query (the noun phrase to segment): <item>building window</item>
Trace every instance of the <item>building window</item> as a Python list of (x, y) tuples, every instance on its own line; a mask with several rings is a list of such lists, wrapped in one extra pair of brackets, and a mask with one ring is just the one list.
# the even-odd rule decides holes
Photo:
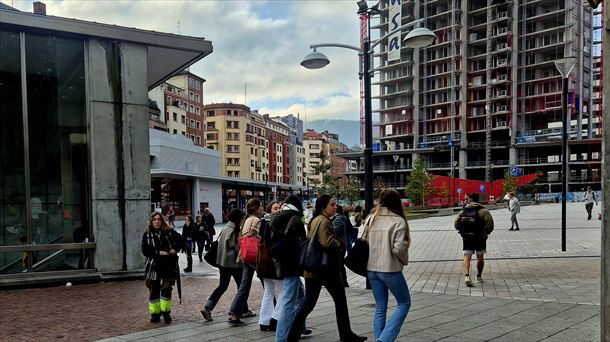
[(215, 122), (207, 122), (207, 129), (215, 129)]
[(195, 94), (195, 101), (198, 103), (200, 103), (200, 96), (199, 94)]
[(196, 124), (196, 129), (199, 130), (200, 130), (201, 126), (199, 121), (197, 121)]
[(190, 128), (195, 128), (195, 121), (191, 119), (190, 122)]
[(201, 145), (201, 138), (202, 137), (198, 136), (197, 135), (196, 140), (197, 145)]
[(207, 116), (215, 116), (215, 111), (213, 110), (208, 110), (207, 112)]
[(177, 129), (173, 129), (173, 134), (178, 134)]
[(173, 112), (173, 121), (176, 122), (177, 122), (177, 113)]
[(194, 99), (194, 94), (193, 92), (189, 92), (189, 100), (193, 101)]
[(185, 115), (182, 115), (181, 118), (181, 122), (182, 124), (186, 124), (186, 119)]
[(226, 110), (227, 115), (231, 115), (231, 110)]
[(196, 106), (198, 107), (195, 107), (195, 113), (198, 115), (200, 115), (200, 107)]

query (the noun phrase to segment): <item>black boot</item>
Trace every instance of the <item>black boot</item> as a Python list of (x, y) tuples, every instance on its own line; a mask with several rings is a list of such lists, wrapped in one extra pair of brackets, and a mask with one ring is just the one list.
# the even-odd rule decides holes
[(172, 319), (172, 318), (169, 312), (166, 312), (162, 313), (163, 318), (166, 323), (171, 323)]
[(151, 317), (150, 322), (155, 323), (160, 322), (160, 314), (152, 314)]
[(187, 268), (184, 269), (184, 272), (192, 272), (192, 267), (193, 261), (192, 257), (187, 257)]

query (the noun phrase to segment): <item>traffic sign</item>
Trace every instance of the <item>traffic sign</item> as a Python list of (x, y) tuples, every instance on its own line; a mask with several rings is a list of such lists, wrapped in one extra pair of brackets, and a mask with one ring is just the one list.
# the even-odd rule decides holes
[(457, 193), (461, 193), (460, 194), (462, 193), (462, 188), (460, 187), (457, 188)]
[(481, 184), (480, 187), (480, 192), (483, 193), (485, 192), (486, 188), (484, 184)]

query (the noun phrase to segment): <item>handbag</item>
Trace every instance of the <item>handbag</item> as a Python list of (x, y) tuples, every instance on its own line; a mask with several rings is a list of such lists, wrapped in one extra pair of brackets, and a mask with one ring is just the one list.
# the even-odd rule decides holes
[(209, 264), (214, 267), (219, 267), (217, 260), (218, 244), (218, 240), (214, 241), (212, 241), (208, 250), (204, 257), (204, 260)]
[(251, 264), (256, 264), (257, 260), (258, 250), (260, 239), (258, 236), (254, 236), (252, 226), (251, 226), (246, 236), (241, 237), (239, 241), (240, 247), (240, 258), (243, 262)]
[(336, 260), (331, 256), (327, 250), (323, 248), (317, 236), (317, 232), (321, 222), (321, 220), (316, 227), (311, 238), (302, 239), (300, 246), (299, 264), (303, 270), (310, 272), (318, 273), (333, 272), (338, 270)]
[(368, 236), (368, 231), (369, 227), (370, 219), (365, 222), (365, 230), (362, 235), (362, 237), (356, 240), (351, 250), (345, 258), (343, 264), (353, 272), (359, 275), (366, 277), (367, 275), (367, 267), (369, 256), (369, 245), (367, 240)]

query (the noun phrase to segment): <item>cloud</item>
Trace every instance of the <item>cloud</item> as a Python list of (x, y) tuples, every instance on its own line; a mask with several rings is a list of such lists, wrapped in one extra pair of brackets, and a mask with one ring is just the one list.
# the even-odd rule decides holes
[[(204, 86), (204, 103), (221, 102), (244, 103), (244, 84), (247, 84), (247, 104), (253, 103), (262, 112), (278, 115), (298, 112), (307, 114), (309, 120), (320, 118), (349, 118), (358, 119), (359, 101), (358, 58), (355, 51), (335, 48), (318, 49), (329, 57), (332, 62), (326, 68), (319, 70), (306, 70), (299, 65), (302, 58), (310, 52), (309, 45), (316, 43), (338, 43), (359, 45), (359, 21), (356, 12), (355, 0), (313, 1), (306, 0), (294, 1), (215, 1), (205, 0), (199, 1), (109, 0), (103, 1), (47, 0), (47, 14), (171, 33), (202, 37), (212, 41), (215, 51), (192, 67), (191, 71), (207, 80)], [(31, 1), (15, 1), (15, 7), (31, 12)]]

